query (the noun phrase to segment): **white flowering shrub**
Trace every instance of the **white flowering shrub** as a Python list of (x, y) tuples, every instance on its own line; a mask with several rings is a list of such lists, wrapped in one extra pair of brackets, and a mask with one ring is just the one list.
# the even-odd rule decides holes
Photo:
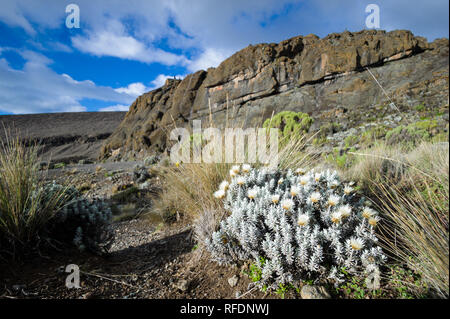
[(308, 278), (329, 278), (337, 284), (343, 281), (343, 276), (340, 270), (344, 267), (349, 274), (365, 274), (368, 286), (377, 287), (379, 279), (379, 267), (386, 258), (378, 245), (374, 229), (380, 219), (376, 211), (364, 206), (365, 199), (357, 197), (351, 185), (342, 185), (336, 172), (328, 171), (319, 172), (299, 170), (283, 172), (278, 170), (254, 169), (247, 165), (233, 167), (230, 172), (231, 182), (224, 181), (213, 195), (224, 200), (224, 208), (230, 215), (220, 223), (219, 229), (206, 241), (206, 246), (215, 260), (222, 264), (253, 260), (261, 269), (260, 285), (265, 285), (269, 288), (276, 288), (281, 284), (292, 283)]
[[(48, 231), (50, 238), (55, 239), (62, 242), (74, 244), (79, 250), (89, 250), (93, 252), (101, 254), (107, 252), (112, 242), (113, 237), (113, 233), (110, 227), (110, 223), (112, 218), (112, 213), (109, 206), (101, 201), (90, 201), (82, 197), (80, 193), (73, 186), (65, 189), (64, 205), (49, 222)], [(53, 183), (45, 185), (48, 196), (52, 196), (52, 192), (58, 192), (63, 186)]]

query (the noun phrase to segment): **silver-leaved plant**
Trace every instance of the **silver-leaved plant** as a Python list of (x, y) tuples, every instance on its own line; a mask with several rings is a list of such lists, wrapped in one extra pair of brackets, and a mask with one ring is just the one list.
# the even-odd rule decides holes
[(224, 181), (213, 195), (224, 200), (224, 208), (230, 215), (220, 223), (219, 229), (205, 243), (214, 260), (222, 264), (253, 260), (261, 268), (261, 279), (258, 284), (271, 288), (277, 288), (279, 284), (294, 283), (306, 278), (327, 278), (338, 284), (344, 280), (341, 270), (345, 268), (348, 274), (365, 275), (367, 287), (378, 288), (380, 274), (379, 267), (386, 259), (380, 247), (374, 230), (380, 219), (376, 211), (364, 205), (365, 199), (356, 195), (352, 184), (342, 184), (336, 172), (327, 170), (319, 172), (302, 170), (290, 171), (270, 170), (265, 168), (253, 169), (247, 165), (233, 166), (230, 172), (231, 182)]

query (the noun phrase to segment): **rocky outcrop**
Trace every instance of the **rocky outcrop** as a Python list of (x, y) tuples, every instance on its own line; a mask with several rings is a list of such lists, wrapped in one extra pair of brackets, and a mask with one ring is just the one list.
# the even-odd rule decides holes
[(131, 106), (124, 120), (103, 146), (100, 157), (140, 157), (149, 152), (163, 152), (168, 146), (168, 133), (176, 126), (188, 126), (191, 120), (202, 119), (202, 126), (209, 126), (210, 120), (218, 127), (238, 125), (246, 127), (259, 125), (274, 113), (286, 110), (306, 112), (316, 120), (311, 130), (316, 130), (325, 123), (337, 120), (342, 127), (352, 127), (372, 117), (386, 116), (395, 112), (401, 112), (421, 103), (430, 108), (437, 108), (448, 104), (448, 39), (440, 39), (429, 44), (424, 38), (415, 36), (409, 31), (366, 31), (331, 34), (321, 39), (314, 35), (300, 36), (279, 43), (252, 45), (236, 53), (217, 67), (191, 74), (182, 80), (168, 80), (163, 87), (140, 96)]

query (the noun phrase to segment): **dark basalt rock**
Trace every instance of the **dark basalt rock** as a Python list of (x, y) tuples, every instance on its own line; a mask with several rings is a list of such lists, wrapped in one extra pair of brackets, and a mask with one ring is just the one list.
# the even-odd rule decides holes
[(135, 101), (121, 124), (103, 145), (100, 158), (143, 158), (149, 153), (165, 151), (169, 146), (169, 132), (175, 127), (192, 126), (191, 120), (201, 119), (203, 127), (208, 126), (211, 118), (216, 126), (222, 127), (235, 125), (247, 127), (258, 126), (273, 113), (288, 110), (307, 113), (316, 120), (313, 128), (317, 129), (321, 124), (338, 121), (342, 127), (349, 128), (359, 125), (369, 116), (383, 116), (396, 111), (389, 108), (390, 101), (373, 78), (375, 76), (399, 109), (405, 111), (421, 102), (430, 108), (448, 105), (448, 39), (439, 39), (429, 43), (423, 38), (404, 30), (388, 32), (373, 30), (357, 32), (347, 32), (331, 34), (321, 39), (314, 35), (300, 36), (278, 43), (252, 45), (236, 53), (221, 63), (218, 67), (190, 74), (182, 80), (168, 80), (163, 87), (144, 94)]

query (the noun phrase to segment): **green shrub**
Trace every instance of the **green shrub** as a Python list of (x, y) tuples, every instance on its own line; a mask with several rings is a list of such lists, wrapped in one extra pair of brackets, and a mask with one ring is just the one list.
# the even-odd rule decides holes
[(414, 109), (419, 112), (422, 112), (426, 110), (426, 108), (424, 104), (422, 103), (420, 104), (415, 106)]
[(386, 133), (386, 142), (391, 145), (396, 144), (402, 144), (412, 146), (416, 145), (423, 141), (429, 141), (435, 133), (435, 131), (438, 127), (436, 120), (425, 120), (412, 123), (406, 126), (401, 125), (393, 129)]
[(63, 168), (67, 165), (66, 164), (61, 162), (62, 163), (56, 163), (53, 167), (54, 169), (58, 169)]
[(300, 112), (282, 111), (271, 118), (266, 120), (263, 125), (263, 128), (278, 128), (280, 133), (279, 138), (282, 144), (286, 143), (290, 138), (294, 137), (300, 137), (308, 132), (313, 120), (308, 114)]
[(382, 125), (378, 125), (372, 127), (361, 135), (361, 139), (360, 143), (367, 146), (371, 146), (372, 145), (377, 141), (384, 139), (388, 130), (387, 126)]

